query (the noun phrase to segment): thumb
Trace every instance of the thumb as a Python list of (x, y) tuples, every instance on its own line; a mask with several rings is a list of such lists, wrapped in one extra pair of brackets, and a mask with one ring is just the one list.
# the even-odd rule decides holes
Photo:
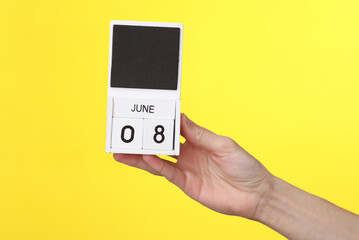
[(185, 114), (181, 114), (181, 135), (188, 141), (193, 144), (197, 146), (205, 149), (209, 151), (213, 151), (222, 150), (225, 145), (228, 144), (230, 139), (226, 137), (218, 135), (211, 131), (198, 125), (189, 119)]

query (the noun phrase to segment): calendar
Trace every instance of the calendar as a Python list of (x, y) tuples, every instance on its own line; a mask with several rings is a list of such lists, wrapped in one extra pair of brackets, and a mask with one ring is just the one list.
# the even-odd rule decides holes
[(179, 155), (180, 139), (180, 99), (183, 29), (183, 24), (176, 23), (143, 22), (125, 21), (111, 21), (110, 26), (109, 61), (106, 134), (106, 152), (111, 153), (168, 155)]

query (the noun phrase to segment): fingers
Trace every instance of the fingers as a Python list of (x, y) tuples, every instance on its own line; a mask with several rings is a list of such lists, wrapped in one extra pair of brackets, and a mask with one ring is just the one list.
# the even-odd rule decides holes
[(162, 159), (156, 156), (150, 155), (143, 155), (143, 160), (154, 170), (171, 182), (177, 186), (182, 189), (184, 189), (186, 181), (186, 177), (184, 173), (177, 168), (176, 168), (175, 164)]
[(212, 132), (207, 129), (200, 126), (196, 124), (188, 118), (185, 114), (181, 114), (181, 135), (188, 141), (197, 146), (205, 149), (209, 151), (213, 151), (222, 150), (224, 146), (228, 142), (228, 138), (216, 134)]
[(176, 168), (174, 163), (164, 160), (156, 156), (150, 155), (143, 155), (121, 154), (115, 154), (113, 155), (115, 160), (125, 164), (131, 166), (147, 171), (155, 175), (161, 175), (182, 189), (185, 187), (185, 180), (186, 178), (183, 172)]
[(113, 154), (115, 160), (119, 162), (123, 163), (127, 165), (141, 169), (151, 173), (155, 175), (159, 175), (160, 174), (156, 171), (143, 160), (143, 156), (141, 155), (124, 154), (120, 154), (114, 153), (116, 154)]

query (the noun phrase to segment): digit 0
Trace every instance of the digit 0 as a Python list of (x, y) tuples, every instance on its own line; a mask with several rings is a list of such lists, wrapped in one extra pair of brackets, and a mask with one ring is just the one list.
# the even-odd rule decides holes
[[(164, 128), (162, 125), (157, 125), (155, 128), (155, 133), (153, 138), (155, 142), (159, 144), (162, 143), (165, 139), (164, 133), (163, 135), (165, 129)], [(157, 138), (159, 137), (160, 139)]]
[[(121, 140), (126, 143), (129, 143), (133, 141), (134, 137), (135, 131), (133, 127), (129, 125), (127, 125), (123, 127), (121, 131)], [(129, 129), (131, 133), (129, 138), (127, 140), (125, 137), (125, 133), (126, 129)]]

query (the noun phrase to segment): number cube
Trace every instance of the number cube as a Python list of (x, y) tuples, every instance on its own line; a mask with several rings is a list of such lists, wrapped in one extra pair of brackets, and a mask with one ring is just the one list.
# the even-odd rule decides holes
[(173, 149), (174, 140), (173, 136), (174, 130), (174, 120), (172, 119), (145, 119), (144, 122), (143, 148), (144, 149)]
[(113, 118), (112, 141), (112, 147), (117, 148), (129, 149), (130, 148), (140, 149), (142, 148), (143, 136), (143, 119), (120, 118)]

